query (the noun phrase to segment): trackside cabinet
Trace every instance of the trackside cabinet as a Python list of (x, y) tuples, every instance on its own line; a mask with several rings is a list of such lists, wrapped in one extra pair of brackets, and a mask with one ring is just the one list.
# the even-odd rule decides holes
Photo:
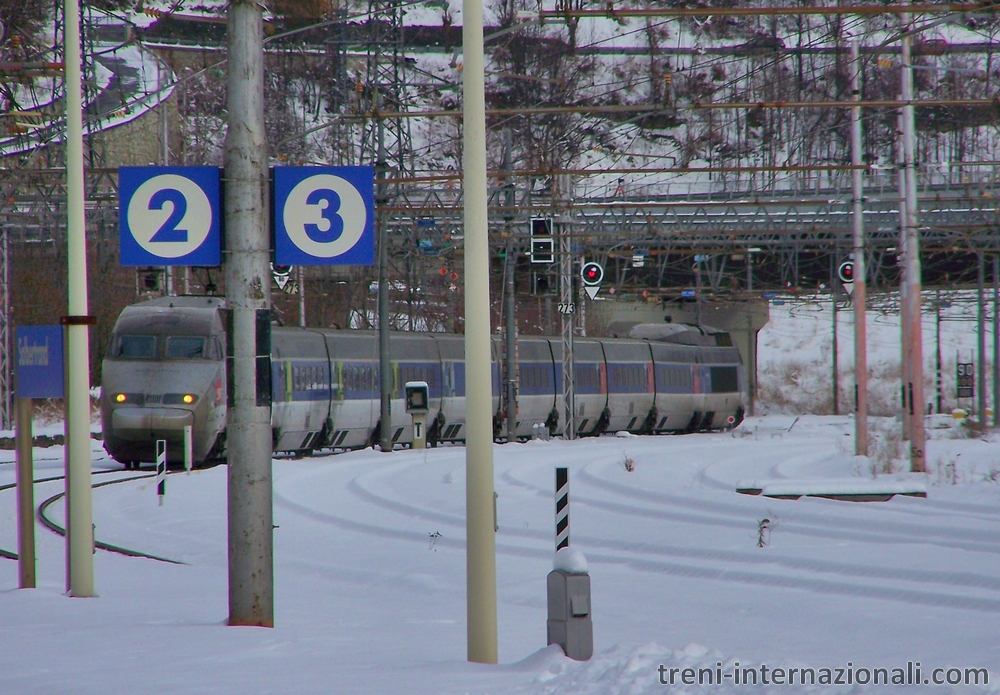
[(589, 660), (593, 653), (593, 627), (591, 613), (591, 596), (590, 577), (588, 573), (569, 573), (559, 568), (550, 572), (547, 577), (548, 614), (547, 627), (547, 643), (560, 645), (569, 658), (580, 661)]

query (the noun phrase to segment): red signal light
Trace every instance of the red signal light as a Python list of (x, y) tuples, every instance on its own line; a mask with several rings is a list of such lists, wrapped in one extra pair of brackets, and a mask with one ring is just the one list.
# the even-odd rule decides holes
[(581, 270), (581, 277), (585, 285), (590, 286), (598, 285), (602, 282), (604, 275), (604, 271), (602, 266), (595, 262), (589, 262), (584, 264)]
[(838, 269), (838, 276), (842, 283), (851, 283), (854, 281), (853, 272), (853, 262), (849, 261), (841, 263)]

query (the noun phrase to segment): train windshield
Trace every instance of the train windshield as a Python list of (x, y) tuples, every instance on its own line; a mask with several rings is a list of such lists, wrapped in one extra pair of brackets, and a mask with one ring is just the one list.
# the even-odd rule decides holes
[(171, 336), (167, 338), (165, 357), (167, 359), (202, 359), (206, 358), (206, 338), (197, 336)]
[(144, 335), (121, 335), (118, 340), (115, 356), (124, 358), (135, 359), (152, 359), (156, 357), (156, 336)]

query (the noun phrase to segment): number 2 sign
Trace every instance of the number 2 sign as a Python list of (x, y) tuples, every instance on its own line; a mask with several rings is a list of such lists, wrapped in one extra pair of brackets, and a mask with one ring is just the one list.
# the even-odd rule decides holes
[(274, 203), (275, 263), (279, 265), (373, 265), (374, 258), (374, 171), (372, 167), (357, 166), (353, 167), (278, 167), (274, 169)]
[(220, 206), (220, 175), (217, 167), (151, 167), (121, 167), (119, 171), (121, 264), (125, 266), (219, 266), (221, 261)]

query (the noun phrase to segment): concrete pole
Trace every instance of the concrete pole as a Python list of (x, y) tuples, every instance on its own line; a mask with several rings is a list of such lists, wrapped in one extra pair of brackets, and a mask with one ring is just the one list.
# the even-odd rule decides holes
[(517, 375), (516, 342), (517, 334), (516, 311), (516, 285), (515, 281), (516, 263), (515, 247), (512, 231), (513, 208), (515, 204), (515, 193), (511, 179), (512, 163), (512, 141), (511, 132), (508, 127), (504, 132), (504, 169), (506, 174), (505, 183), (505, 224), (507, 235), (505, 261), (505, 276), (506, 280), (505, 295), (505, 341), (506, 387), (507, 443), (516, 442), (517, 402)]
[(66, 331), (67, 376), (65, 433), (66, 445), (66, 497), (68, 578), (67, 587), (69, 595), (76, 597), (92, 597), (96, 595), (94, 580), (90, 426), (89, 325), (92, 321), (89, 315), (87, 269), (82, 114), (82, 79), (79, 0), (65, 0), (65, 67), (67, 135), (66, 142), (68, 236), (68, 315), (64, 320)]
[(269, 375), (271, 284), (268, 215), (268, 164), (264, 122), (263, 83), (263, 27), (262, 6), (255, 0), (231, 0), (228, 7), (228, 87), (227, 94), (228, 126), (225, 141), (225, 170), (226, 280), (227, 302), (232, 314), (234, 400), (229, 409), (227, 429), (228, 456), (229, 625), (273, 627), (272, 439), (270, 421), (270, 391), (258, 393), (258, 372)]
[[(902, 40), (902, 67), (903, 111), (903, 125), (904, 159), (906, 172), (907, 213), (906, 246), (904, 255), (905, 269), (907, 328), (906, 340), (909, 353), (908, 399), (909, 405), (907, 411), (910, 416), (910, 454), (911, 472), (925, 473), (925, 442), (923, 364), (921, 295), (922, 286), (919, 233), (917, 214), (917, 192), (915, 146), (915, 111), (912, 101), (914, 96), (910, 49), (910, 38), (907, 34)], [(901, 15), (904, 27), (908, 29), (910, 25), (910, 15)]]
[[(856, 167), (853, 172), (852, 190), (853, 204), (853, 291), (852, 296), (854, 316), (855, 405), (855, 455), (868, 456), (868, 403), (866, 325), (866, 248), (863, 218), (863, 171)], [(863, 163), (861, 119), (860, 107), (851, 107), (852, 165), (859, 168)], [(860, 101), (860, 75), (861, 67), (858, 41), (853, 41), (851, 45), (851, 91), (853, 101)]]
[(986, 416), (987, 398), (988, 391), (986, 369), (986, 355), (985, 280), (985, 257), (983, 252), (977, 252), (977, 371), (978, 375), (977, 402), (977, 421), (981, 427), (987, 427), (989, 423)]
[(489, 271), (482, 4), (481, 0), (463, 0), (463, 100), (464, 224), (466, 251), (465, 334), (467, 436), (466, 444), (467, 560), (467, 657), (469, 661), (496, 664), (498, 659), (494, 501)]
[[(390, 312), (388, 270), (388, 229), (384, 209), (387, 203), (387, 185), (384, 181), (387, 175), (387, 162), (385, 144), (384, 120), (376, 114), (379, 119), (377, 125), (377, 159), (375, 168), (377, 181), (377, 210), (378, 250), (378, 311), (380, 411), (380, 450), (384, 453), (391, 453), (393, 448), (391, 410), (391, 402), (394, 383), (391, 366), (390, 337)], [(376, 92), (375, 99), (377, 110), (381, 108), (381, 96)]]
[(16, 431), (15, 441), (16, 451), (16, 470), (18, 527), (19, 589), (36, 588), (35, 536), (34, 530), (33, 459), (32, 408), (32, 398), (16, 398), (15, 403)]
[(1000, 427), (1000, 254), (993, 256), (992, 274), (993, 282), (993, 412), (993, 427)]

